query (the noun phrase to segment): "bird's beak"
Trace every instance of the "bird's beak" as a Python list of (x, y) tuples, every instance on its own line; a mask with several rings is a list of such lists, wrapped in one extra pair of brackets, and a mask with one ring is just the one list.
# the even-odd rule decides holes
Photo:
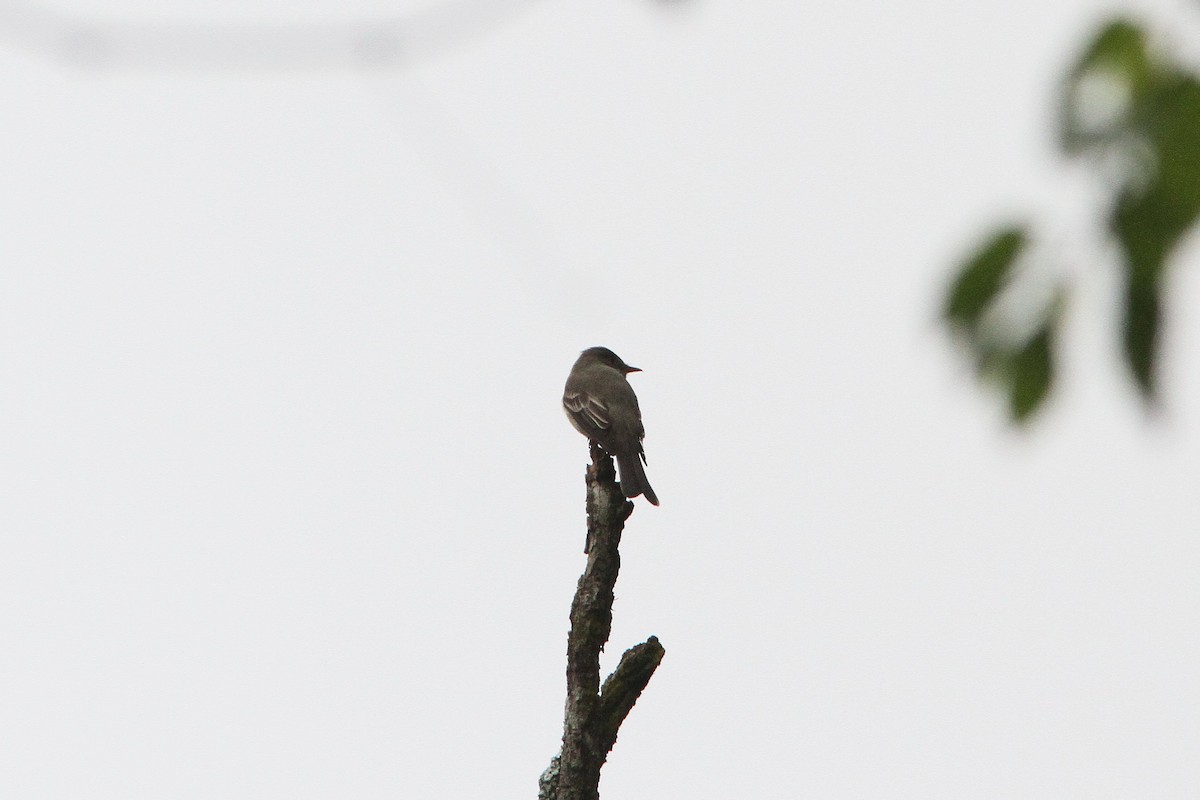
[(630, 366), (625, 364), (625, 370), (626, 374), (634, 372), (644, 371), (639, 368)]

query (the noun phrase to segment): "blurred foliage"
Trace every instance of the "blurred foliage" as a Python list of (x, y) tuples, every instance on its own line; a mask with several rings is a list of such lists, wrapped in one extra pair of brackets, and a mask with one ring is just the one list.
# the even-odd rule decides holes
[(944, 313), (948, 322), (974, 333), (984, 311), (994, 299), (1006, 282), (1018, 254), (1025, 247), (1027, 236), (1023, 229), (1015, 227), (998, 231), (987, 241), (977, 253), (967, 260), (949, 290), (946, 301)]
[(943, 313), (944, 318), (955, 334), (968, 343), (973, 355), (977, 372), (981, 377), (999, 385), (1006, 394), (1012, 419), (1023, 421), (1037, 409), (1049, 390), (1054, 376), (1053, 343), (1062, 302), (1058, 291), (1036, 308), (1032, 314), (1021, 317), (1009, 310), (1002, 297), (1019, 271), (1019, 263), (1029, 240), (1025, 228), (1013, 226), (996, 231), (967, 259), (947, 292)]
[[(1195, 225), (1200, 214), (1200, 77), (1166, 53), (1152, 46), (1143, 27), (1128, 20), (1114, 20), (1102, 27), (1065, 77), (1061, 89), (1059, 147), (1068, 158), (1079, 159), (1097, 173), (1109, 192), (1104, 225), (1120, 253), (1123, 289), (1121, 315), (1123, 358), (1141, 395), (1148, 404), (1155, 400), (1164, 277), (1178, 241)], [(942, 316), (951, 332), (966, 347), (981, 375), (996, 382), (1008, 396), (1011, 415), (1018, 423), (1029, 419), (1048, 395), (1054, 383), (1054, 344), (1068, 287), (1059, 285), (1041, 309), (1016, 308), (1004, 298), (1037, 271), (1026, 256), (1031, 235), (1026, 228), (1010, 227), (992, 232), (961, 264), (946, 293)]]

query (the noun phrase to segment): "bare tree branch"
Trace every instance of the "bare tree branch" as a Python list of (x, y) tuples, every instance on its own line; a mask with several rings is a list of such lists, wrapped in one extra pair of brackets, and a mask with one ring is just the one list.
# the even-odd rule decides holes
[(578, 585), (571, 609), (567, 659), (567, 692), (562, 749), (539, 780), (539, 800), (598, 800), (599, 772), (616, 740), (618, 730), (666, 653), (655, 636), (627, 651), (601, 691), (598, 660), (611, 631), (613, 592), (620, 565), (618, 548), (624, 523), (635, 507), (620, 493), (611, 457), (593, 443), (591, 450), (592, 462), (587, 471), (587, 563)]
[(618, 729), (644, 690), (665, 654), (665, 650), (655, 636), (650, 636), (647, 641), (631, 648), (624, 653), (618, 666), (605, 681), (600, 693), (600, 702), (595, 721), (602, 751), (607, 754), (616, 742)]

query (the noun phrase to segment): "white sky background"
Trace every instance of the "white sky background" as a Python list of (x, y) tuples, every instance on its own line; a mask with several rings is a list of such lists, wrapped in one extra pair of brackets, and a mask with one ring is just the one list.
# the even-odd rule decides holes
[[(419, 4), (55, 4), (65, 18), (104, 23), (66, 50), (39, 25), (36, 4), (0, 13), (0, 179), (4, 186), (0, 312), (0, 796), (18, 798), (530, 798), (560, 739), (567, 610), (582, 561), (584, 442), (561, 415), (561, 385), (579, 349), (604, 343), (635, 365), (658, 509), (641, 502), (627, 526), (606, 675), (623, 649), (658, 634), (668, 655), (620, 734), (600, 787), (608, 798), (1193, 798), (1200, 781), (1200, 531), (1194, 510), (1200, 453), (1200, 282), (1179, 274), (1164, 367), (1166, 413), (1147, 423), (1112, 354), (1111, 276), (1087, 249), (1089, 185), (1055, 158), (1050, 126), (1053, 84), (1110, 5), (1093, 2), (732, 3), (708, 0), (685, 7), (614, 0), (540, 4), (455, 39), (489, 3), (466, 4), (460, 16), (402, 17)], [(935, 320), (940, 291), (955, 259), (989, 225), (1028, 211), (1054, 220), (1049, 249), (1086, 284), (1072, 308), (1063, 385), (1030, 435), (1014, 434), (942, 338)], [(295, 46), (212, 49), (169, 22), (330, 23), (329, 38)], [(397, 61), (386, 37), (366, 40), (374, 69), (343, 51), (345, 24), (381, 19), (403, 34), (449, 20)], [(1183, 37), (1200, 29), (1200, 11), (1184, 3), (1148, 2)]]

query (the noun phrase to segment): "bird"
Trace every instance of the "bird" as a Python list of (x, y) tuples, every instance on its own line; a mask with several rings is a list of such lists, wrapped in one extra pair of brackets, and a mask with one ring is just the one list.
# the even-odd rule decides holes
[(628, 498), (644, 495), (645, 499), (656, 506), (660, 503), (646, 476), (643, 465), (647, 463), (643, 446), (644, 428), (636, 395), (626, 376), (630, 373), (643, 371), (626, 364), (610, 348), (592, 347), (582, 351), (572, 368), (566, 382), (562, 403), (567, 416), (574, 428), (590, 440), (597, 443), (617, 461), (622, 492)]

